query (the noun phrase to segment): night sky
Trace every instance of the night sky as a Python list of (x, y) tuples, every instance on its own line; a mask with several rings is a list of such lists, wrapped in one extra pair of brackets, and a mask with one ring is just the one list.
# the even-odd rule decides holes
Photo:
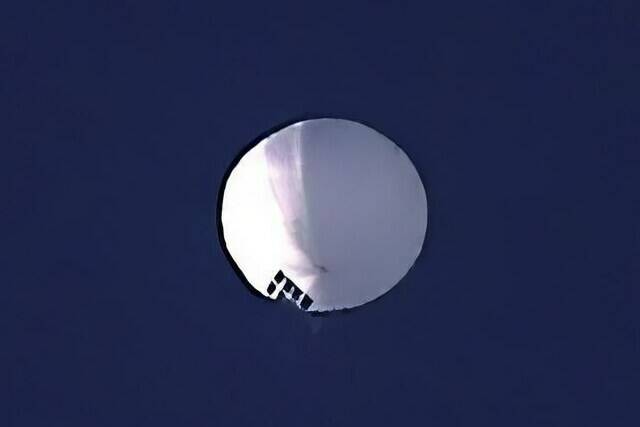
[[(101, 426), (587, 426), (632, 427), (640, 425), (640, 45), (638, 2), (616, 1), (365, 2), (290, 2), (140, 1), (6, 2), (0, 10), (0, 427)], [(218, 193), (230, 163), (258, 136), (294, 119), (328, 116), (365, 122), (394, 140), (409, 155), (423, 179), (429, 203), (429, 224), (423, 252), (409, 274), (390, 293), (359, 310), (314, 318), (287, 304), (272, 303), (249, 293), (227, 260), (219, 242), (216, 222)]]

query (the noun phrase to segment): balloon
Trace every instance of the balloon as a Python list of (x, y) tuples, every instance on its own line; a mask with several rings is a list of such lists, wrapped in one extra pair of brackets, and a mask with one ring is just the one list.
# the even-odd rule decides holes
[(293, 301), (304, 311), (326, 311), (356, 307), (375, 299), (388, 291), (400, 281), (412, 266), (421, 251), (427, 228), (427, 203), (426, 194), (418, 173), (409, 158), (397, 145), (380, 133), (362, 124), (347, 120), (326, 118), (302, 121), (286, 127), (265, 138), (247, 152), (234, 167), (224, 185), (220, 215), (223, 243), (228, 253), (248, 283), (260, 294), (271, 299), (284, 297)]

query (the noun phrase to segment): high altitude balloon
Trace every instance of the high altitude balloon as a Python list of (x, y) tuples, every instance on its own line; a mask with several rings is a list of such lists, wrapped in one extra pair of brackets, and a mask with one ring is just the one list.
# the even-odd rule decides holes
[(408, 157), (397, 145), (380, 133), (362, 124), (342, 119), (316, 119), (295, 123), (272, 134), (250, 149), (236, 164), (225, 183), (220, 216), (224, 246), (248, 283), (265, 297), (273, 299), (284, 297), (293, 301), (302, 309), (310, 311), (326, 311), (356, 307), (375, 299), (390, 290), (410, 270), (421, 250), (427, 228), (427, 201), (425, 191), (417, 171)]

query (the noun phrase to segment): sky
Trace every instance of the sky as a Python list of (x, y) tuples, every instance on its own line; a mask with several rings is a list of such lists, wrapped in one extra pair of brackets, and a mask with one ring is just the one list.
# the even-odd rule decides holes
[[(637, 1), (615, 1), (305, 3), (301, 2), (15, 2), (0, 6), (0, 326), (0, 426), (62, 426), (347, 425), (508, 426), (635, 426), (640, 424), (640, 334), (638, 284), (640, 280), (640, 164), (639, 127), (640, 63)], [(429, 223), (423, 252), (408, 275), (384, 297), (356, 311), (312, 318), (294, 307), (255, 297), (244, 287), (220, 247), (216, 222), (218, 193), (228, 168), (241, 150), (271, 129), (299, 119), (328, 116), (368, 123), (402, 147), (419, 171), (429, 199)]]

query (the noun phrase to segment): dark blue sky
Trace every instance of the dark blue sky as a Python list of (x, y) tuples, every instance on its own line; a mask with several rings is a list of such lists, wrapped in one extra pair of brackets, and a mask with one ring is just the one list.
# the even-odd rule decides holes
[[(514, 1), (414, 3), (238, 2), (17, 2), (0, 7), (0, 227), (0, 425), (5, 426), (356, 426), (640, 426), (640, 336), (638, 288), (640, 281), (639, 9), (635, 0), (617, 1)], [(227, 167), (242, 148), (268, 129), (298, 117), (329, 115), (363, 121), (389, 136), (408, 153), (423, 177), (429, 198), (429, 231), (423, 252), (411, 273), (385, 297), (355, 312), (318, 319), (252, 296), (235, 275), (218, 244), (215, 220), (217, 194)]]

